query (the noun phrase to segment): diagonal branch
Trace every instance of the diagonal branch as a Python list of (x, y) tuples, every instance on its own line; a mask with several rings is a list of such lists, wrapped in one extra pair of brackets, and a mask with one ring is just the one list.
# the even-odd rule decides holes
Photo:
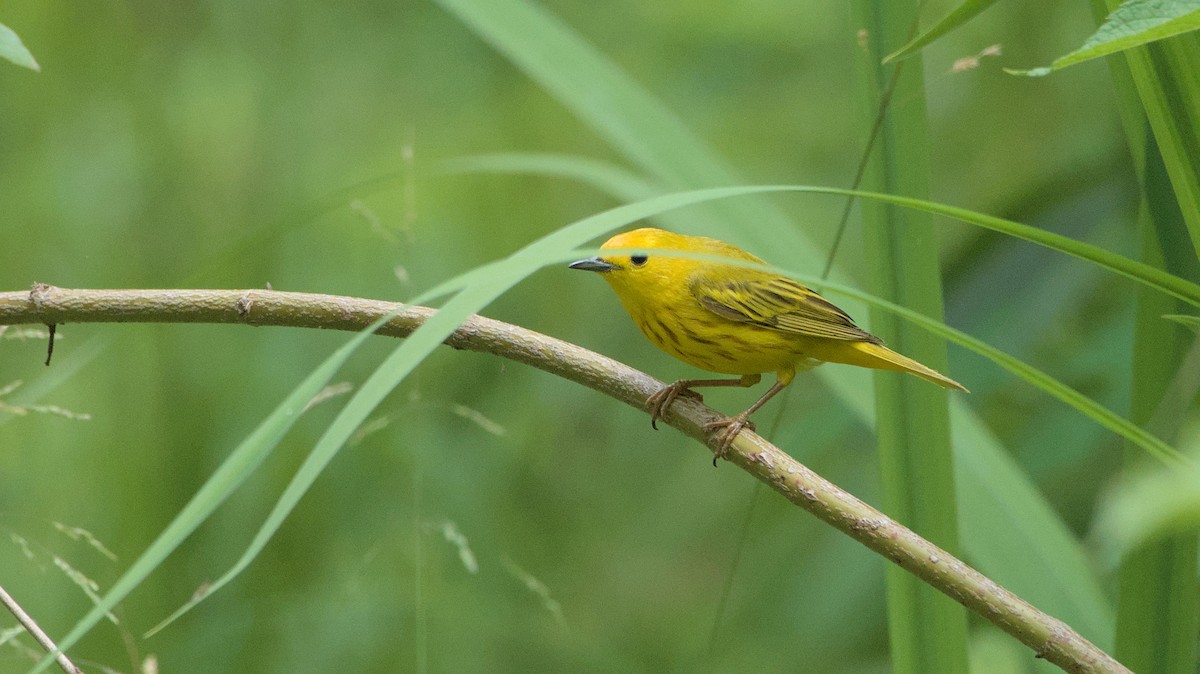
[(23, 628), (49, 653), (56, 653), (55, 660), (66, 674), (82, 674), (82, 670), (75, 666), (65, 653), (59, 652), (54, 642), (9, 594), (0, 586), (0, 602), (18, 621)]
[[(1129, 671), (1061, 621), (1047, 615), (951, 555), (820, 476), (756, 434), (744, 431), (732, 445), (729, 460), (807, 511), (895, 563), (993, 623), (1034, 650), (1035, 654), (1070, 672), (1125, 672)], [(347, 297), (262, 290), (71, 290), (39, 284), (30, 291), (0, 293), (0, 325), (40, 323), (47, 324), (96, 322), (215, 323), (318, 328), (358, 331), (397, 306), (393, 303)], [(589, 387), (639, 409), (664, 384), (628, 366), (575, 345), (513, 325), (473, 315), (445, 341), (450, 347), (489, 353), (521, 362)], [(717, 443), (702, 430), (703, 424), (721, 415), (694, 400), (678, 399), (662, 420), (713, 449)], [(410, 305), (377, 331), (381, 334), (404, 338), (437, 310)]]

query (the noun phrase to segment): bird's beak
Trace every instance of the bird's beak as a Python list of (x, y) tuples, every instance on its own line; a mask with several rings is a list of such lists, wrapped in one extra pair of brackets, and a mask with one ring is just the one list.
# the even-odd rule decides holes
[(594, 257), (573, 262), (569, 266), (570, 269), (578, 269), (597, 272), (608, 272), (617, 268), (617, 266), (598, 257)]

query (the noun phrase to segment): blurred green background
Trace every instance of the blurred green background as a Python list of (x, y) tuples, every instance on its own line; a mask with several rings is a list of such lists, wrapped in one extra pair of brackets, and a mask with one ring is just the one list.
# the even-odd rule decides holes
[[(660, 670), (888, 672), (882, 560), (725, 466), (713, 471), (705, 450), (674, 431), (652, 432), (644, 414), (552, 376), (483, 355), (436, 351), (378, 410), (373, 430), (342, 451), (258, 560), (234, 583), (154, 638), (140, 636), (235, 560), (344, 396), (312, 409), (269, 461), (158, 571), (71, 652), (87, 671), (132, 671), (151, 654), (164, 672)], [(599, 137), (450, 14), (431, 3), (130, 3), (86, 6), (20, 0), (3, 4), (0, 21), (17, 31), (43, 67), (37, 74), (0, 62), (0, 289), (19, 291), (39, 281), (65, 287), (262, 287), (401, 300), (616, 202), (586, 186), (556, 178), (444, 174), (442, 159), (492, 152), (556, 152), (624, 163)], [(58, 406), (91, 419), (0, 413), (0, 582), (54, 635), (63, 635), (92, 603), (61, 567), (67, 564), (106, 589), (164, 527), (226, 455), (346, 335), (272, 328), (165, 325), (64, 325), (49, 369), (42, 340), (0, 340), (0, 386), (23, 383), (3, 401)], [(1083, 3), (1011, 3), (985, 14), (926, 50), (934, 199), (1013, 219), (1136, 256), (1137, 190), (1104, 65), (1096, 61), (1037, 81), (1007, 76), (999, 68), (1040, 66), (1077, 46), (1095, 27)], [(849, 186), (863, 148), (855, 111), (856, 26), (841, 3), (544, 2), (545, 6), (664, 103), (751, 182)], [(948, 323), (1050, 372), (1118, 412), (1127, 408), (1133, 286), (1081, 262), (957, 223), (941, 224)], [(1070, 527), (1082, 536), (1121, 453), (1116, 437), (980, 358), (952, 349), (950, 374), (973, 390), (969, 401)], [(486, 314), (578, 343), (670, 380), (695, 373), (646, 344), (599, 279), (550, 267), (489, 306)], [(871, 433), (809, 376), (758, 419), (776, 442), (834, 482), (877, 504), (878, 472)], [(1023, 671), (1033, 663), (1026, 649), (973, 618), (973, 657), (981, 672)], [(817, 241), (831, 241), (842, 204), (825, 196), (772, 197)], [(380, 337), (359, 353), (337, 381), (360, 382), (394, 343)], [(952, 62), (996, 43), (1004, 52), (967, 72), (951, 73)], [(706, 393), (709, 404), (734, 412), (758, 393)], [(87, 529), (117, 558), (64, 535), (53, 523)], [(32, 661), (21, 649), (4, 647), (0, 671), (24, 671)], [(838, 258), (853, 270), (862, 242), (853, 223)], [(786, 267), (788, 250), (752, 251)]]

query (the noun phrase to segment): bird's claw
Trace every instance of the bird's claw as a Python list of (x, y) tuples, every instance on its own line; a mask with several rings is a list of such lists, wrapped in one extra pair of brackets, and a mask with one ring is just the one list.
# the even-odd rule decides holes
[(702, 395), (689, 388), (684, 381), (677, 381), (657, 391), (648, 398), (646, 405), (651, 414), (652, 427), (657, 431), (657, 420), (661, 419), (664, 413), (677, 398), (681, 396), (702, 402)]
[(709, 433), (715, 433), (715, 438), (718, 443), (714, 451), (713, 466), (716, 467), (718, 459), (724, 458), (728, 455), (732, 442), (742, 430), (755, 430), (755, 425), (746, 416), (739, 415), (732, 417), (728, 417), (704, 423), (703, 430)]

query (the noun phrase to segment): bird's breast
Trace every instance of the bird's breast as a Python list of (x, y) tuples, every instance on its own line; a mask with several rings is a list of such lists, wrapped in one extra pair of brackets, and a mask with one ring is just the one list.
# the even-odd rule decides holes
[(697, 304), (694, 311), (689, 308), (648, 310), (642, 307), (630, 313), (638, 327), (651, 342), (671, 355), (698, 368), (724, 374), (754, 374), (784, 369), (807, 357), (805, 350), (796, 338), (775, 330), (747, 323), (738, 323), (713, 314)]

